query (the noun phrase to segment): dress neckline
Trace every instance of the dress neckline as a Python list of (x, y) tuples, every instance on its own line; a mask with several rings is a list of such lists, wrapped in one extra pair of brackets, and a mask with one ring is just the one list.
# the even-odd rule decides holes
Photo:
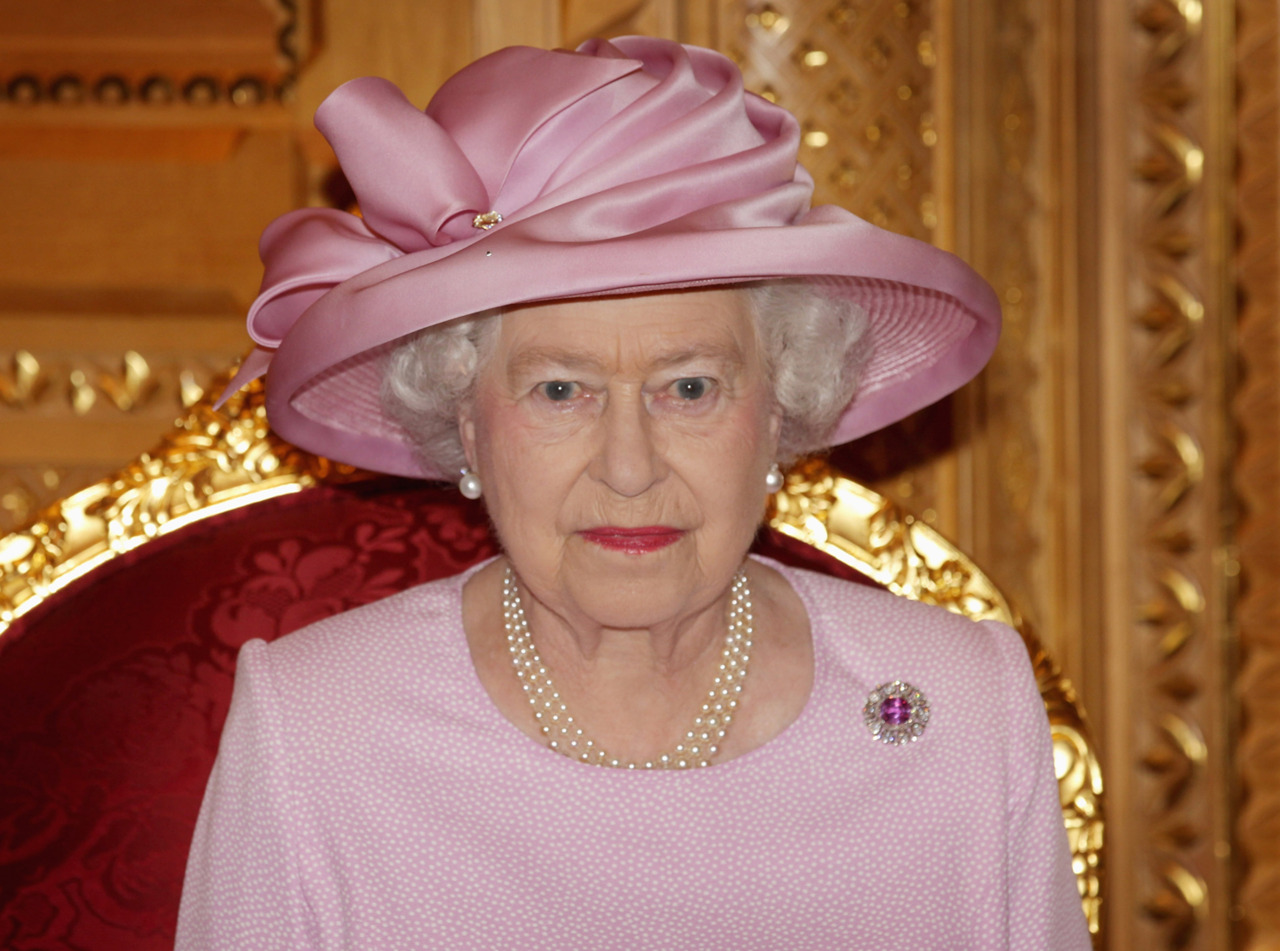
[(804, 573), (765, 556), (750, 554), (749, 559), (778, 571), (800, 601), (809, 620), (813, 659), (813, 675), (808, 696), (798, 715), (776, 735), (758, 747), (722, 763), (716, 763), (703, 769), (683, 770), (635, 770), (611, 769), (577, 762), (543, 746), (504, 715), (481, 680), (473, 661), (462, 622), (463, 589), (470, 578), (501, 556), (490, 557), (452, 578), (451, 609), (456, 611), (461, 636), (452, 648), (458, 652), (456, 658), (465, 671), (467, 690), (482, 717), (495, 727), (494, 734), (508, 742), (513, 751), (536, 757), (543, 767), (570, 770), (586, 778), (594, 775), (602, 781), (634, 781), (635, 777), (646, 776), (653, 780), (663, 776), (670, 781), (714, 774), (724, 776), (742, 769), (754, 769), (803, 740), (811, 728), (819, 698), (826, 690), (827, 670), (825, 637), (814, 620), (816, 615)]

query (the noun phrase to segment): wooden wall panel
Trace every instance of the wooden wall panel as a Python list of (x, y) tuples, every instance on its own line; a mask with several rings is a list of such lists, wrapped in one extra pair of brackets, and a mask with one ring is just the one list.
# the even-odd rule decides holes
[[(296, 99), (291, 105), (293, 128), (311, 133), (311, 118), (320, 101), (341, 83), (360, 76), (377, 75), (392, 78), (411, 101), (424, 106), (441, 82), (475, 57), (478, 2), (449, 2), (445, 0), (380, 0), (376, 3), (363, 3), (356, 0), (319, 0), (314, 9), (314, 54), (298, 78)], [(519, 6), (526, 11), (538, 8), (540, 0), (532, 0)]]
[(296, 150), (289, 132), (217, 128), (200, 130), (73, 128), (13, 132), (29, 140), (39, 138), (41, 149), (0, 160), (0, 202), (13, 225), (0, 232), (0, 287), (54, 295), (75, 291), (131, 292), (142, 298), (162, 292), (203, 298), (232, 312), (251, 302), (260, 277), (255, 237), (270, 219), (296, 205), (299, 198)]

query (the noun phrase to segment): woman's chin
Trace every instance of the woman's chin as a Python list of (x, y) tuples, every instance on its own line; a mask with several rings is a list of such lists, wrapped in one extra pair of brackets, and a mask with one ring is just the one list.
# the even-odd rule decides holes
[(707, 567), (697, 556), (697, 549), (692, 538), (687, 536), (672, 544), (634, 549), (626, 546), (599, 545), (584, 539), (570, 546), (571, 557), (564, 562), (562, 579), (573, 602), (597, 623), (617, 629), (650, 628), (704, 607), (711, 588), (727, 590), (737, 565), (726, 565), (726, 578), (718, 583), (707, 575)]

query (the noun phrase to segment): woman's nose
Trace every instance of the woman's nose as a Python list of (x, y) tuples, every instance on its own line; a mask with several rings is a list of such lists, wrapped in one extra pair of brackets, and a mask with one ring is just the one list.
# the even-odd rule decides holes
[(663, 476), (666, 468), (654, 439), (653, 423), (641, 394), (629, 394), (624, 397), (616, 396), (609, 399), (599, 420), (599, 446), (592, 468), (592, 475), (619, 495), (629, 498), (641, 495)]

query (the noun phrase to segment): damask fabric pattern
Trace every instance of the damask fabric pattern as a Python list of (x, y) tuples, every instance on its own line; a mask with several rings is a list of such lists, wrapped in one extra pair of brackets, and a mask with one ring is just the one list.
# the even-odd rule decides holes
[(385, 478), (343, 488), (319, 488), (206, 520), (119, 557), (21, 619), (0, 640), (0, 947), (17, 951), (82, 948), (98, 951), (159, 951), (171, 949), (188, 846), (230, 699), (236, 652), (249, 638), (271, 638), (431, 579), (455, 574), (495, 551), (482, 507), (460, 500), (455, 490)]
[[(179, 928), (178, 948), (416, 949), (429, 947), (710, 949), (919, 947), (1087, 950), (1090, 946), (1065, 843), (1045, 716), (1022, 642), (1012, 631), (811, 573), (786, 570), (813, 623), (816, 669), (812, 696), (797, 722), (761, 749), (707, 770), (653, 773), (604, 770), (568, 761), (532, 742), (497, 713), (474, 674), (460, 623), (463, 577), (424, 586), (328, 621), (273, 644), (245, 645), (230, 719), (196, 833)], [(861, 721), (862, 705), (875, 685), (899, 677), (927, 693), (933, 716), (920, 742), (895, 747), (874, 741)]]

